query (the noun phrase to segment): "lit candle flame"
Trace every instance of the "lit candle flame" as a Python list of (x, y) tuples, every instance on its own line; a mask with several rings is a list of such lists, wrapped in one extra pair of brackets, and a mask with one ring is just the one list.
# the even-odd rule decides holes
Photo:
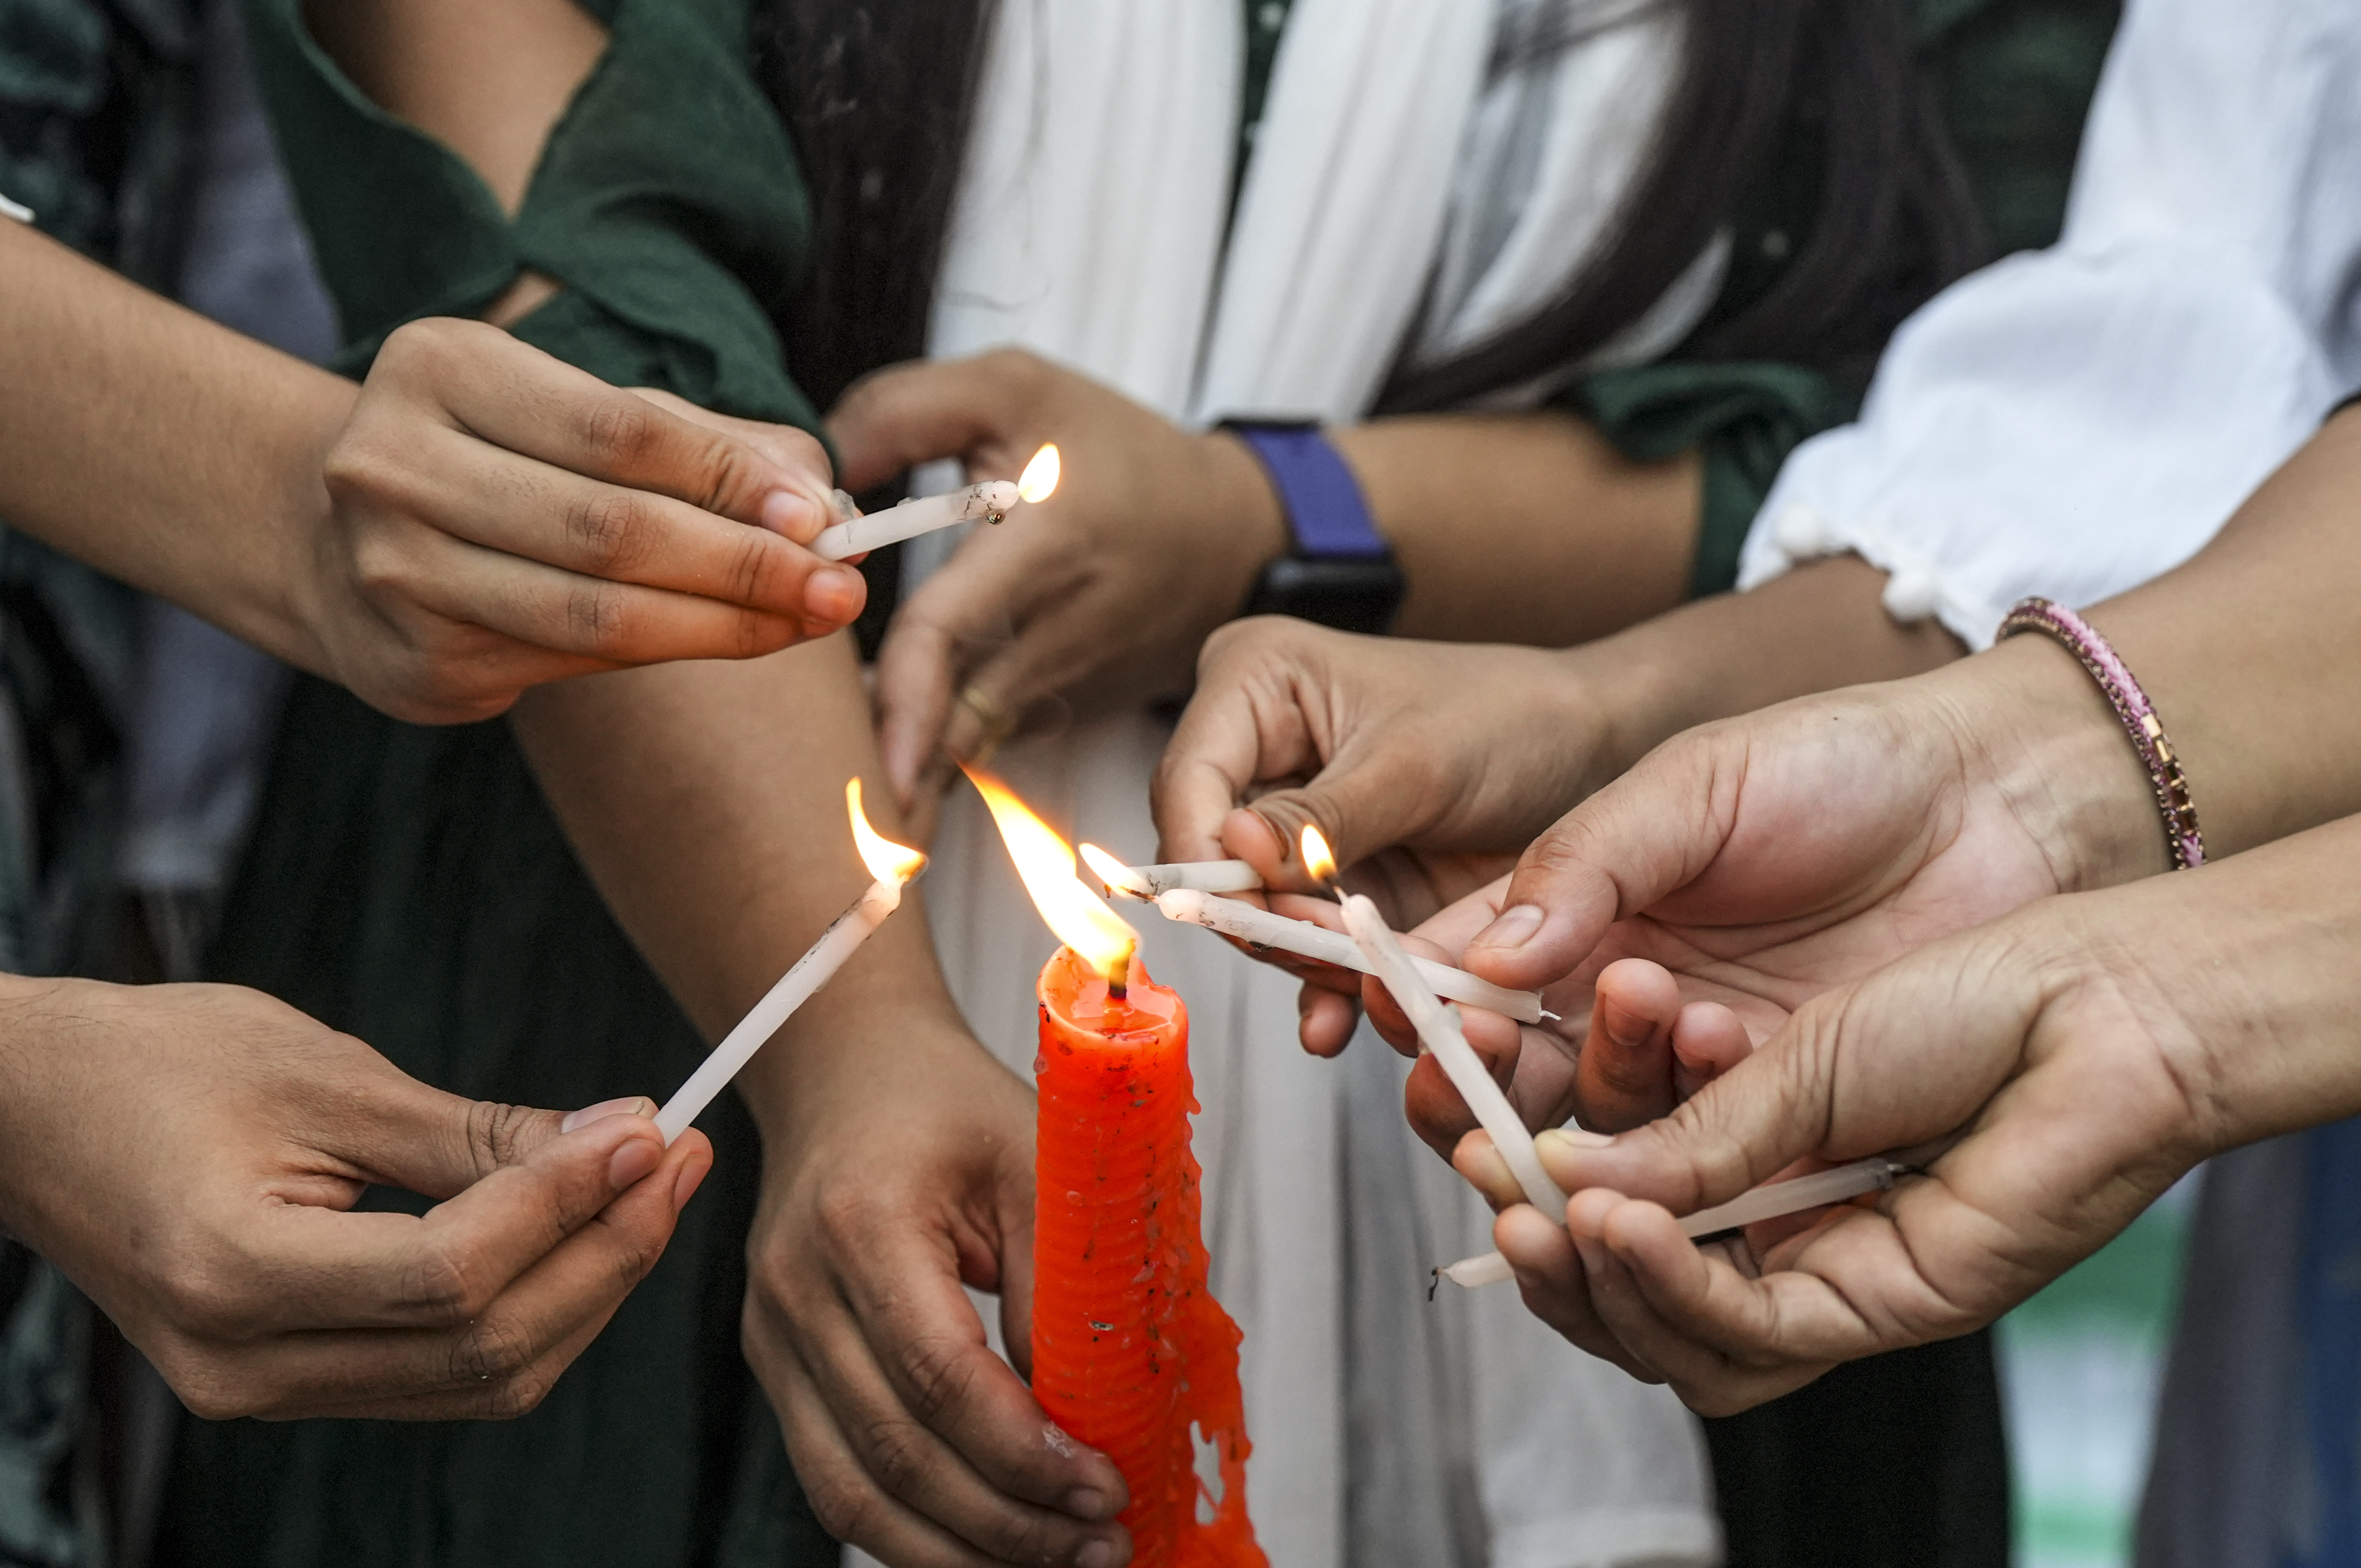
[(1323, 883), (1332, 883), (1336, 873), (1336, 864), (1332, 851), (1323, 836), (1315, 826), (1307, 823), (1300, 832), (1300, 853), (1302, 863), (1309, 876)]
[(1148, 884), (1118, 858), (1096, 845), (1086, 842), (1078, 845), (1078, 854), (1109, 891), (1120, 890), (1143, 897), (1149, 896)]
[(1047, 499), (1055, 491), (1061, 476), (1061, 458), (1058, 448), (1053, 443), (1042, 446), (1024, 469), (1018, 481), (1018, 492), (1021, 499), (1029, 503), (1038, 503)]
[(1118, 992), (1126, 981), (1138, 933), (1077, 878), (1074, 850), (995, 777), (970, 766), (964, 770), (985, 800), (1019, 874), (1045, 922), (1060, 941), (1077, 952)]
[(927, 856), (921, 851), (898, 845), (876, 833), (866, 818), (862, 804), (862, 783), (857, 776), (847, 781), (846, 795), (851, 830), (860, 855), (873, 877), (882, 882), (906, 883), (917, 875), (927, 862)]

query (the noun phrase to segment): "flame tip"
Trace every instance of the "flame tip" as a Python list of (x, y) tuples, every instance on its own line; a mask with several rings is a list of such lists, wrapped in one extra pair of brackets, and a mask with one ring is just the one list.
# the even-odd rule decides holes
[(1139, 934), (1076, 876), (1074, 850), (1003, 782), (981, 769), (962, 764), (963, 771), (983, 795), (1022, 881), (1044, 920), (1062, 943), (1075, 950), (1115, 986), (1125, 982)]
[(1021, 499), (1029, 503), (1037, 503), (1047, 499), (1056, 490), (1061, 477), (1061, 456), (1056, 444), (1044, 444), (1027, 465), (1018, 480), (1018, 492)]
[(1336, 873), (1336, 862), (1333, 852), (1324, 838), (1316, 826), (1307, 823), (1301, 828), (1299, 838), (1299, 852), (1307, 873), (1317, 880), (1325, 883), (1333, 880)]
[(868, 822), (863, 806), (862, 780), (856, 775), (847, 780), (846, 794), (849, 818), (857, 850), (870, 872), (879, 881), (908, 882), (925, 867), (928, 857), (922, 851), (893, 841), (877, 833)]

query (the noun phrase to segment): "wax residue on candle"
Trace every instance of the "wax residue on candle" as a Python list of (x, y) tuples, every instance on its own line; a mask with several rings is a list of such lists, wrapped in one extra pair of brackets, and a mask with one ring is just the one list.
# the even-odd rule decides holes
[[(1201, 1171), (1191, 1146), (1188, 1116), (1196, 1110), (1186, 1050), (1187, 1018), (1179, 1000), (1134, 966), (1127, 1001), (1109, 1005), (1104, 982), (1064, 949), (1042, 971), (1033, 1382), (1037, 1398), (1065, 1430), (1106, 1453), (1125, 1475), (1133, 1497), (1123, 1519), (1133, 1533), (1137, 1568), (1268, 1568), (1248, 1519), (1244, 1470), (1249, 1450), (1237, 1370), (1241, 1332), (1207, 1288), (1209, 1258), (1202, 1239)], [(1212, 1450), (1213, 1485), (1199, 1477), (1199, 1442)]]

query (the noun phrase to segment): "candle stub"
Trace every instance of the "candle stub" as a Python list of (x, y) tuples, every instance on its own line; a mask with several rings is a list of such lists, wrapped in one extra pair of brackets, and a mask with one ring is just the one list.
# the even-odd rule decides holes
[[(1200, 926), (1260, 947), (1277, 948), (1366, 973), (1375, 970), (1351, 935), (1286, 916), (1235, 900), (1217, 897), (1185, 887), (1161, 894), (1154, 901), (1167, 918)], [(1488, 1009), (1525, 1024), (1538, 1023), (1545, 1015), (1538, 992), (1511, 991), (1458, 969), (1431, 959), (1404, 957), (1434, 992), (1447, 999)]]
[[(1867, 1192), (1891, 1188), (1902, 1167), (1880, 1156), (1816, 1173), (1758, 1186), (1726, 1203), (1692, 1213), (1679, 1221), (1684, 1234), (1694, 1240), (1741, 1228), (1753, 1223), (1850, 1200)], [(1512, 1279), (1513, 1270), (1502, 1255), (1495, 1251), (1438, 1268), (1437, 1275), (1468, 1289)], [(1563, 1204), (1553, 1217), (1563, 1221)]]

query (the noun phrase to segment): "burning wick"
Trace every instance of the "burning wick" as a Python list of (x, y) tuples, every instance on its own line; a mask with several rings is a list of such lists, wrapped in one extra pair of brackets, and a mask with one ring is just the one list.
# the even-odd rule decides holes
[(980, 769), (963, 766), (963, 771), (983, 797), (1027, 891), (1054, 934), (1106, 981), (1110, 1002), (1126, 1001), (1132, 959), (1137, 948), (1138, 933), (1078, 879), (1073, 849), (998, 779)]
[[(1798, 1178), (1763, 1184), (1724, 1204), (1695, 1212), (1679, 1221), (1684, 1234), (1693, 1241), (1799, 1212), (1843, 1201), (1872, 1190), (1888, 1190), (1905, 1168), (1881, 1156)], [(1469, 1289), (1512, 1279), (1514, 1271), (1502, 1255), (1495, 1251), (1438, 1268), (1435, 1275)]]
[(1336, 881), (1338, 868), (1333, 853), (1323, 836), (1315, 826), (1306, 823), (1299, 833), (1299, 857), (1308, 874), (1341, 903), (1343, 896)]
[(879, 513), (853, 516), (823, 530), (810, 548), (824, 559), (840, 560), (963, 521), (980, 519), (996, 525), (1020, 501), (1036, 504), (1048, 499), (1059, 485), (1061, 465), (1058, 447), (1046, 444), (1032, 458), (1016, 483), (1001, 480), (981, 482), (939, 496), (909, 499)]
[(923, 869), (928, 859), (922, 852), (895, 844), (873, 832), (862, 810), (861, 780), (848, 780), (846, 795), (851, 831), (862, 858), (876, 881), (852, 905), (841, 914), (717, 1047), (656, 1115), (667, 1146), (695, 1120), (797, 1008), (827, 982), (900, 905), (905, 885)]

